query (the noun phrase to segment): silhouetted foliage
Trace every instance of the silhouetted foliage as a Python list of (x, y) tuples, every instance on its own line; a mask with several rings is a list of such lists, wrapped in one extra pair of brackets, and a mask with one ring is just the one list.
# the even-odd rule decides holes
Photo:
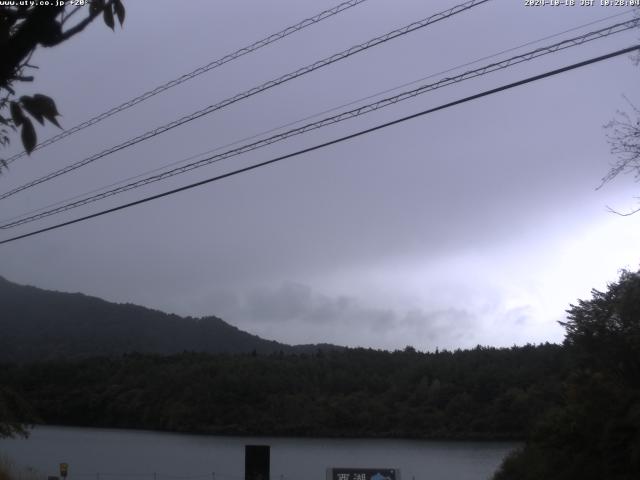
[(35, 422), (37, 419), (31, 406), (27, 401), (10, 388), (0, 387), (0, 438), (20, 436), (26, 437), (28, 434), (29, 424)]
[(0, 323), (0, 363), (0, 384), (27, 398), (45, 423), (241, 434), (416, 437), (425, 438), (523, 438), (543, 411), (562, 405), (562, 384), (568, 373), (566, 348), (556, 345), (525, 346), (506, 349), (479, 347), (475, 349), (421, 353), (410, 347), (394, 352), (341, 348), (329, 345), (290, 346), (252, 336), (214, 317), (200, 319), (184, 318), (128, 304), (115, 304), (84, 295), (55, 292), (17, 285), (0, 278), (0, 304), (4, 307)]
[[(13, 5), (0, 6), (0, 93), (0, 145), (5, 146), (9, 143), (11, 130), (21, 129), (21, 139), (25, 149), (29, 154), (36, 147), (37, 137), (32, 118), (43, 125), (46, 120), (60, 127), (56, 118), (59, 114), (54, 100), (45, 95), (37, 94), (14, 99), (16, 93), (14, 88), (16, 82), (33, 82), (33, 76), (24, 74), (28, 70), (37, 68), (28, 63), (37, 47), (51, 47), (61, 44), (81, 32), (96, 18), (101, 15), (106, 25), (111, 29), (115, 29), (114, 14), (122, 26), (126, 11), (121, 0), (88, 0), (86, 6), (73, 6), (69, 3), (60, 5), (36, 6), (26, 2), (17, 2)], [(1, 160), (0, 170), (7, 163)], [(85, 15), (77, 16), (77, 12), (81, 12)]]
[[(606, 176), (603, 178), (601, 186), (617, 177), (619, 175), (625, 173), (633, 174), (636, 180), (640, 180), (640, 109), (634, 105), (629, 101), (631, 111), (618, 111), (617, 116), (610, 122), (606, 126), (608, 133), (607, 137), (611, 148), (611, 152), (616, 158)], [(640, 207), (629, 212), (625, 213), (614, 212), (626, 216), (631, 215), (640, 211)]]
[(556, 344), (503, 349), (478, 347), (474, 349), (428, 353), (404, 350), (392, 352), (360, 349), (333, 350), (297, 355), (274, 354), (214, 355), (189, 353), (167, 356), (132, 354), (117, 358), (96, 358), (70, 362), (58, 361), (20, 365), (6, 365), (0, 369), (0, 381), (30, 398), (45, 423), (55, 424), (152, 429), (202, 433), (337, 436), (367, 436), (466, 439), (504, 439), (523, 438), (540, 413), (561, 403), (561, 384), (566, 373), (564, 349)]
[(564, 388), (562, 405), (547, 412), (533, 430), (524, 448), (509, 456), (494, 479), (574, 479), (587, 480), (594, 479), (623, 480), (640, 478), (640, 377), (638, 368), (640, 357), (640, 274), (625, 271), (621, 275), (619, 281), (611, 284), (606, 292), (592, 290), (592, 299), (571, 306), (567, 321), (562, 323), (567, 332), (565, 342), (571, 363), (571, 372)]
[[(609, 171), (603, 178), (600, 187), (623, 173), (632, 173), (636, 180), (640, 180), (640, 109), (625, 97), (630, 109), (618, 111), (616, 117), (605, 126), (608, 132), (607, 137), (612, 153), (616, 158)], [(624, 216), (632, 215), (640, 211), (639, 207), (623, 214), (610, 208), (614, 213)], [(632, 58), (636, 65), (640, 65), (640, 50), (636, 50)], [(636, 18), (640, 18), (640, 6), (636, 6), (635, 13)]]

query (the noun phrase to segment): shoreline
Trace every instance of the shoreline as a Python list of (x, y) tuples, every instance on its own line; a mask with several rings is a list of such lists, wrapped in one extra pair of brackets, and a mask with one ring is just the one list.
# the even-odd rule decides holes
[(60, 424), (34, 424), (29, 428), (29, 432), (37, 428), (50, 428), (100, 430), (116, 432), (128, 432), (188, 436), (234, 438), (244, 437), (253, 438), (295, 439), (314, 440), (387, 440), (464, 443), (524, 443), (525, 438), (516, 436), (462, 436), (417, 436), (387, 435), (383, 434), (377, 435), (358, 435), (338, 434), (334, 435), (326, 434), (315, 435), (311, 434), (286, 434), (218, 431), (214, 430), (204, 431), (149, 429), (143, 428), (108, 426)]

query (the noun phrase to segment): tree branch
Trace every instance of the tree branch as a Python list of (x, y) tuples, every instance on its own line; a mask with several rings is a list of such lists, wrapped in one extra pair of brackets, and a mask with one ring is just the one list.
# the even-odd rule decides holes
[(59, 41), (52, 45), (56, 45), (70, 38), (84, 30), (93, 20), (103, 12), (105, 8), (111, 8), (112, 1), (114, 0), (110, 0), (103, 5), (92, 12), (90, 10), (89, 16), (77, 24), (73, 27), (66, 31), (61, 34)]
[(611, 213), (613, 213), (619, 216), (625, 217), (634, 215), (636, 213), (640, 212), (640, 207), (638, 207), (638, 208), (625, 213), (620, 212), (608, 206), (607, 205), (607, 210)]
[(75, 13), (76, 13), (83, 7), (81, 6), (76, 6), (70, 13), (66, 14), (64, 14), (62, 19), (61, 22), (63, 26)]
[(27, 56), (36, 48), (39, 43), (44, 44), (60, 33), (56, 31), (57, 23), (55, 19), (64, 7), (49, 6), (51, 7), (36, 8), (29, 12), (29, 16), (25, 20), (3, 46), (4, 54), (0, 66), (0, 84), (5, 84), (9, 82)]

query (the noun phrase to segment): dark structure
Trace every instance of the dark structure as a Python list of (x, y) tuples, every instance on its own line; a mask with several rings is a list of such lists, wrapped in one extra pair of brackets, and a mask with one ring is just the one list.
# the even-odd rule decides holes
[(266, 445), (245, 445), (245, 480), (270, 480), (270, 446)]

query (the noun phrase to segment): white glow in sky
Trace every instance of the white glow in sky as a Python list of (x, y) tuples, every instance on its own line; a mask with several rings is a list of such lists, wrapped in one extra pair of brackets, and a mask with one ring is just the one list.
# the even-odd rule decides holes
[[(184, 315), (216, 315), (247, 331), (289, 343), (329, 342), (383, 348), (451, 348), (563, 340), (563, 331), (557, 324), (569, 304), (616, 279), (620, 268), (637, 269), (640, 264), (640, 214), (622, 218), (606, 211), (607, 204), (622, 211), (633, 207), (640, 185), (629, 178), (618, 179), (595, 191), (611, 160), (603, 126), (625, 104), (624, 93), (636, 104), (639, 67), (622, 57), (434, 114), (270, 167), (95, 220), (0, 247), (0, 274), (11, 281), (64, 291), (77, 291), (119, 302), (130, 302)], [(496, 0), (466, 13), (203, 118), (0, 203), (2, 219), (57, 201), (328, 109), (509, 48), (623, 12), (603, 7), (527, 9), (519, 2)], [(92, 25), (79, 40), (37, 53), (37, 81), (18, 94), (41, 92), (56, 98), (65, 128), (334, 4), (330, 1), (290, 1), (276, 2), (190, 2), (187, 9), (178, 2), (128, 2), (125, 29), (112, 32), (103, 25)], [(208, 74), (18, 162), (0, 180), (1, 192), (309, 63), (453, 5), (446, 0), (388, 2), (371, 0), (329, 21)], [(315, 144), (532, 75), (637, 43), (640, 32), (632, 31), (429, 94), (357, 120), (352, 120), (56, 218), (69, 219)], [(630, 16), (589, 25), (563, 36), (579, 35)], [(560, 36), (498, 57), (492, 61), (560, 40)], [(56, 131), (41, 129), (42, 139)]]

